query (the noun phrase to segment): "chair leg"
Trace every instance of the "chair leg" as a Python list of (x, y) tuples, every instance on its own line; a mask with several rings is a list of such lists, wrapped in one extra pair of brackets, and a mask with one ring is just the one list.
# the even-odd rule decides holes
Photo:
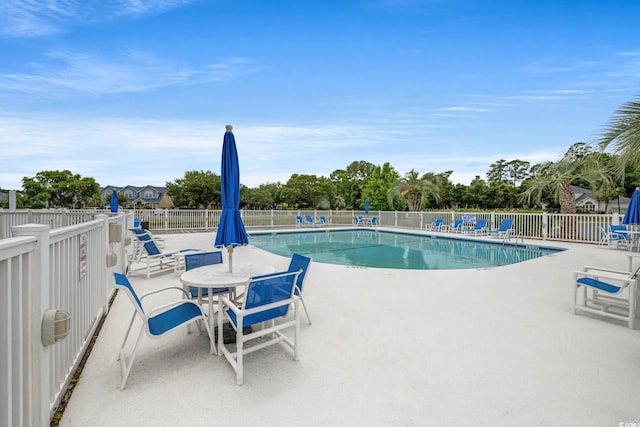
[(124, 347), (121, 349), (119, 358), (121, 367), (122, 376), (122, 380), (119, 389), (122, 390), (124, 389), (130, 372), (134, 361), (138, 345), (140, 341), (143, 334), (143, 329), (141, 326), (136, 342), (132, 351), (130, 360), (127, 362)]
[(236, 367), (237, 385), (239, 386), (243, 385), (243, 361), (244, 339), (243, 332), (242, 319), (238, 319), (238, 324), (236, 330)]
[(308, 324), (311, 325), (311, 322), (310, 317), (308, 311), (304, 302), (304, 300), (300, 294), (299, 296), (300, 300), (302, 303), (303, 308), (308, 321)]
[(129, 324), (120, 348), (119, 353), (117, 360), (120, 360), (120, 358), (122, 354), (129, 335), (134, 321), (137, 313), (136, 312), (134, 308), (134, 311), (132, 315), (131, 320)]

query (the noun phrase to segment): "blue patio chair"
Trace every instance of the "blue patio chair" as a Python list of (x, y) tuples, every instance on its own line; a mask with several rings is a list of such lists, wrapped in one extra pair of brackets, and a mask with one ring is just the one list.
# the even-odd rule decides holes
[(293, 253), (290, 263), (288, 267), (287, 272), (294, 272), (299, 271), (299, 275), (297, 277), (295, 285), (295, 295), (299, 297), (306, 315), (309, 325), (311, 325), (310, 317), (305, 303), (302, 295), (304, 280), (307, 273), (312, 260), (305, 256), (301, 255), (297, 253)]
[[(184, 298), (184, 290), (179, 287), (169, 287), (150, 292), (140, 297), (136, 293), (128, 279), (122, 274), (114, 273), (116, 288), (124, 292), (135, 308), (120, 349), (118, 359), (121, 366), (122, 379), (119, 389), (124, 389), (135, 358), (138, 345), (142, 336), (143, 331), (150, 337), (157, 338), (180, 326), (203, 320), (210, 340), (210, 354), (214, 353), (214, 342), (208, 322), (204, 313), (199, 305), (192, 301)], [(165, 292), (171, 290), (178, 290), (182, 296), (174, 301), (147, 310), (143, 307), (142, 300), (151, 295)], [(125, 349), (136, 315), (143, 321), (138, 336), (129, 357)]]
[(298, 215), (296, 217), (296, 226), (299, 227), (303, 224), (303, 220), (302, 216)]
[(613, 248), (620, 249), (632, 249), (633, 241), (630, 237), (627, 231), (626, 225), (610, 225), (610, 229), (608, 237), (608, 246)]
[(425, 227), (427, 231), (439, 231), (444, 225), (444, 219), (442, 218), (437, 218), (433, 223), (429, 224), (428, 223)]
[[(236, 383), (242, 386), (244, 378), (244, 356), (248, 354), (271, 345), (279, 344), (292, 354), (294, 360), (298, 360), (299, 313), (298, 304), (299, 298), (295, 294), (295, 287), (300, 271), (271, 274), (252, 278), (248, 284), (243, 301), (240, 307), (227, 297), (221, 295), (220, 300), (222, 305), (218, 313), (218, 330), (223, 332), (225, 320), (229, 322), (235, 331), (236, 337), (235, 344), (237, 348), (233, 351), (225, 345), (222, 334), (218, 334), (218, 347), (236, 373)], [(266, 323), (264, 327), (245, 334), (245, 328), (259, 323)], [(293, 339), (285, 335), (282, 331), (293, 328)], [(255, 344), (247, 345), (251, 340), (266, 337)], [(290, 306), (293, 306), (294, 317), (288, 315)]]
[(377, 218), (376, 216), (372, 216), (368, 224), (368, 225), (373, 227), (377, 225)]
[(487, 230), (487, 226), (488, 220), (486, 219), (478, 219), (473, 227), (466, 230), (465, 231), (466, 234), (473, 234), (476, 236), (484, 234), (486, 234)]
[[(196, 268), (208, 265), (222, 264), (223, 262), (222, 251), (213, 251), (209, 252), (188, 253), (184, 256), (185, 270), (186, 271)], [(202, 303), (202, 297), (208, 297), (208, 289), (204, 288), (200, 288), (192, 286), (188, 286), (186, 290), (192, 299), (197, 299), (200, 304)], [(213, 295), (230, 292), (229, 288), (213, 288)]]
[(134, 218), (133, 223), (133, 229), (141, 229), (141, 224), (142, 220), (139, 218)]
[(320, 224), (323, 226), (328, 226), (329, 224), (325, 216), (319, 216)]
[(449, 225), (446, 229), (446, 231), (453, 232), (462, 232), (463, 228), (463, 220), (461, 219), (456, 219), (453, 224)]
[(354, 218), (354, 224), (357, 226), (363, 226), (365, 225), (365, 221), (363, 217), (361, 216), (357, 216), (355, 217)]
[[(585, 312), (625, 321), (629, 328), (634, 328), (637, 308), (637, 302), (638, 282), (637, 278), (640, 267), (633, 272), (615, 270), (604, 268), (585, 266), (582, 271), (574, 271), (575, 280), (573, 309), (574, 313)], [(580, 299), (578, 289), (584, 290)]]
[(513, 218), (505, 218), (501, 220), (499, 228), (490, 230), (486, 233), (490, 236), (493, 236), (505, 239), (509, 239), (512, 230), (513, 222)]
[(314, 221), (314, 220), (311, 215), (305, 215), (305, 224), (310, 225), (314, 227), (317, 225), (319, 225), (322, 223), (318, 222)]

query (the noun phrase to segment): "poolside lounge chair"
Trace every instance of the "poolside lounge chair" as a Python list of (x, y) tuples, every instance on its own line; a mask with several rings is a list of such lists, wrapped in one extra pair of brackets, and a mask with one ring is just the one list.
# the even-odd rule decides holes
[[(583, 271), (574, 271), (575, 282), (574, 295), (574, 313), (581, 311), (616, 319), (626, 321), (629, 328), (634, 328), (635, 322), (638, 286), (638, 274), (640, 267), (633, 272), (622, 271), (595, 267), (585, 266)], [(578, 291), (581, 287), (583, 291), (580, 299)]]
[[(198, 249), (183, 249), (171, 252), (162, 252), (154, 240), (144, 241), (142, 247), (143, 251), (140, 259), (130, 259), (128, 270), (131, 275), (135, 275), (136, 273), (143, 272), (148, 280), (154, 274), (170, 271), (171, 268), (177, 274), (184, 267), (184, 256), (190, 253), (202, 252)], [(132, 263), (145, 265), (142, 267), (132, 267)]]
[(313, 227), (314, 227), (317, 225), (321, 225), (321, 222), (315, 222), (311, 215), (305, 215), (305, 224), (310, 225)]
[(365, 225), (365, 221), (363, 217), (361, 216), (357, 216), (355, 217), (354, 218), (354, 224), (357, 226), (363, 226)]
[[(298, 306), (299, 297), (295, 296), (295, 285), (300, 271), (271, 274), (252, 278), (249, 283), (240, 308), (231, 300), (224, 296), (219, 297), (222, 305), (218, 313), (218, 331), (224, 330), (224, 321), (228, 321), (236, 332), (236, 350), (232, 351), (225, 344), (221, 334), (218, 335), (218, 348), (229, 362), (236, 373), (236, 381), (238, 385), (242, 385), (244, 380), (243, 369), (245, 355), (274, 344), (279, 344), (292, 354), (294, 360), (298, 360), (299, 311)], [(262, 322), (267, 322), (264, 327), (245, 334), (245, 328)], [(293, 339), (282, 332), (286, 329), (293, 329)], [(245, 346), (249, 341), (265, 337), (259, 342), (250, 346)], [(290, 306), (293, 306), (293, 316), (288, 316)]]
[(303, 220), (302, 216), (298, 215), (296, 217), (296, 226), (299, 227), (303, 224)]
[(367, 225), (373, 227), (377, 225), (377, 218), (376, 216), (372, 216), (367, 223)]
[(478, 219), (473, 227), (465, 230), (465, 234), (473, 234), (476, 236), (486, 234), (487, 230), (487, 226), (488, 220), (486, 219)]
[(512, 231), (513, 222), (513, 218), (502, 218), (499, 228), (490, 230), (486, 233), (490, 236), (494, 236), (508, 240)]
[(325, 216), (319, 216), (320, 224), (323, 226), (328, 226), (329, 224)]
[(146, 230), (140, 228), (136, 229), (130, 229), (134, 234), (132, 259), (139, 262), (144, 253), (143, 246), (144, 242), (151, 240), (154, 240), (160, 247), (164, 248), (166, 243), (165, 239), (161, 237), (154, 236)]
[(463, 220), (461, 219), (457, 219), (450, 225), (445, 228), (443, 228), (444, 231), (455, 232), (462, 232), (463, 228)]
[[(135, 308), (120, 349), (118, 358), (121, 367), (122, 380), (119, 389), (124, 389), (135, 358), (137, 348), (144, 331), (147, 335), (154, 338), (159, 337), (176, 328), (196, 321), (203, 320), (210, 340), (210, 354), (214, 353), (214, 344), (213, 337), (204, 313), (199, 305), (188, 299), (184, 299), (184, 290), (179, 287), (169, 287), (150, 292), (140, 297), (136, 293), (129, 281), (123, 274), (114, 273), (116, 287), (125, 293)], [(148, 296), (170, 290), (177, 290), (180, 294), (180, 298), (168, 303), (146, 310), (141, 303)], [(128, 359), (125, 349), (136, 315), (140, 317), (143, 323), (138, 334), (135, 344)]]
[(443, 228), (444, 224), (444, 219), (442, 218), (437, 218), (434, 223), (428, 224), (425, 227), (427, 231), (439, 231)]

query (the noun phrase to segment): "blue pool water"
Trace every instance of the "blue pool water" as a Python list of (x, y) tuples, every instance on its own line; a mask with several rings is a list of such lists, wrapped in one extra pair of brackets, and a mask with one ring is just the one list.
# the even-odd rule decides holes
[(561, 249), (503, 243), (501, 240), (492, 242), (488, 237), (486, 241), (470, 240), (396, 232), (357, 229), (329, 231), (250, 233), (250, 244), (272, 253), (289, 257), (295, 252), (311, 257), (316, 262), (353, 266), (402, 269), (472, 269), (502, 266), (529, 260), (561, 251)]

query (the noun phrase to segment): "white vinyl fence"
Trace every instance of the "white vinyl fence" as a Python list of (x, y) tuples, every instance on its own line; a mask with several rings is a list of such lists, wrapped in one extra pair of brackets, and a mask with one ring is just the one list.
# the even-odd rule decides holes
[[(121, 215), (113, 217), (98, 214), (97, 218), (78, 224), (52, 229), (49, 224), (28, 224), (11, 226), (11, 237), (0, 240), (0, 426), (25, 427), (48, 425), (102, 317), (106, 312), (109, 299), (113, 291), (113, 271), (124, 271), (127, 220), (132, 221), (132, 216)], [(64, 311), (70, 314), (70, 333), (59, 342), (48, 344), (42, 329), (49, 323), (43, 319), (48, 310)]]
[[(599, 243), (601, 239), (601, 229), (608, 230), (609, 224), (619, 224), (621, 220), (620, 214), (563, 214), (541, 213), (479, 212), (456, 212), (452, 211), (428, 212), (371, 211), (367, 214), (361, 211), (310, 210), (306, 211), (294, 210), (242, 210), (241, 215), (247, 229), (260, 228), (280, 229), (296, 227), (296, 215), (311, 215), (317, 222), (320, 216), (325, 216), (331, 226), (346, 226), (353, 225), (355, 216), (376, 216), (378, 225), (395, 228), (424, 229), (426, 225), (431, 224), (438, 218), (443, 218), (446, 224), (452, 224), (455, 220), (467, 215), (487, 219), (490, 228), (498, 228), (502, 218), (513, 218), (514, 235), (520, 238), (569, 241), (588, 243)], [(220, 218), (221, 210), (197, 210), (158, 209), (124, 211), (128, 219), (127, 228), (132, 226), (134, 217), (140, 219), (144, 227), (156, 232), (193, 231), (216, 231)], [(0, 210), (0, 239), (10, 237), (11, 226), (30, 223), (46, 224), (54, 228), (83, 223), (92, 219), (98, 213), (107, 214), (111, 217), (115, 215), (105, 210), (20, 210), (14, 211)]]

